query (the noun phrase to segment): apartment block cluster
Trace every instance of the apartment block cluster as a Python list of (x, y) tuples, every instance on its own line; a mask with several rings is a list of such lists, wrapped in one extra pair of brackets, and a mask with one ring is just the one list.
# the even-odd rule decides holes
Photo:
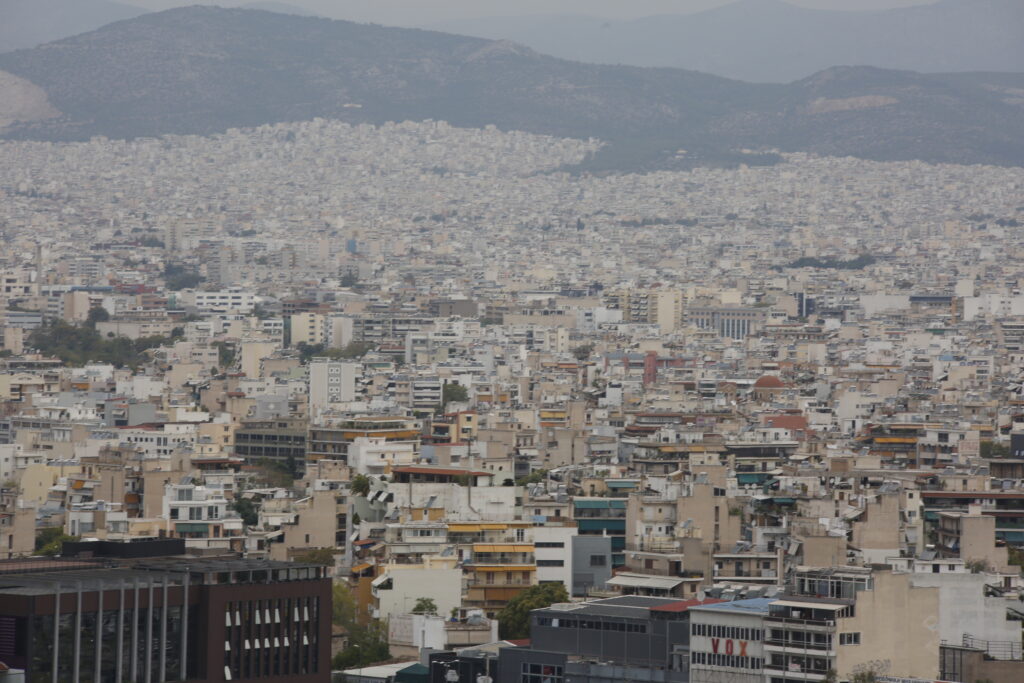
[[(600, 176), (565, 171), (601, 144), (427, 122), (371, 127), (319, 120), (199, 137), (0, 145), (0, 543), (0, 558), (15, 570), (1, 593), (56, 596), (48, 613), (31, 613), (25, 600), (0, 601), (0, 662), (55, 681), (103, 667), (63, 630), (83, 612), (60, 599), (90, 585), (93, 620), (131, 585), (134, 609), (172, 608), (173, 649), (115, 656), (133, 680), (324, 676), (330, 654), (345, 650), (345, 633), (328, 633), (326, 577), (347, 585), (360, 622), (381, 621), (395, 662), (345, 673), (352, 680), (640, 681), (785, 683), (874, 679), (1009, 683), (1024, 680), (1024, 258), (1024, 170), (789, 156), (779, 166)], [(548, 583), (565, 587), (566, 600), (530, 612), (528, 638), (501, 639), (501, 613), (516, 597)], [(27, 559), (52, 529), (75, 539), (32, 580)], [(187, 634), (188, 606), (224, 621), (213, 634)], [(157, 562), (124, 549), (174, 542), (176, 559)], [(266, 595), (245, 597), (236, 584), (261, 586)], [(214, 604), (199, 596), (228, 584)], [(188, 647), (211, 655), (189, 664)]]

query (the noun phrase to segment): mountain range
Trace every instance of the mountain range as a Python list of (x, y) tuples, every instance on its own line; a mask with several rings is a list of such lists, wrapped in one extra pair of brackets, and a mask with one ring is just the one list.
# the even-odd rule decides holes
[(650, 16), (626, 21), (580, 15), (541, 15), (465, 18), (432, 25), (439, 30), (521, 43), (544, 53), (578, 61), (692, 69), (741, 80), (760, 82), (790, 82), (835, 65), (861, 65), (929, 72), (982, 71), (1024, 71), (1024, 3), (1019, 0), (945, 0), (932, 4), (877, 11), (842, 11), (811, 9), (776, 0), (741, 0), (721, 7), (692, 14)]
[(789, 84), (752, 84), (688, 70), (588, 64), (550, 57), (511, 42), (251, 10), (195, 6), (139, 16), (39, 47), (0, 54), (0, 136), (18, 139), (82, 140), (95, 135), (122, 137), (212, 133), (231, 128), (325, 116), (359, 123), (442, 118), (457, 126), (488, 126), (565, 136), (602, 138), (610, 143), (589, 165), (593, 170), (660, 167), (667, 163), (755, 163), (771, 160), (740, 151), (775, 149), (886, 160), (919, 159), (932, 162), (1024, 164), (1024, 75), (983, 73), (937, 75), (863, 67), (834, 67)]

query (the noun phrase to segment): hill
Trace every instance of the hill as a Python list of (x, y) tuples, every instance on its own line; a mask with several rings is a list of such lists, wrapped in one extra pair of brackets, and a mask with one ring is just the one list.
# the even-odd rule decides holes
[(191, 7), (144, 15), (38, 48), (1, 55), (0, 123), (4, 121), (3, 101), (12, 101), (4, 84), (13, 81), (36, 106), (6, 115), (5, 137), (74, 140), (94, 136), (122, 137), (208, 133), (269, 122), (329, 117), (355, 122), (442, 118), (457, 126), (488, 126), (575, 137), (599, 137), (613, 143), (593, 163), (593, 169), (642, 168), (680, 162), (679, 148), (688, 151), (681, 163), (735, 162), (738, 148), (773, 148), (885, 159), (921, 159), (938, 162), (1024, 164), (1024, 118), (1014, 75), (930, 75), (865, 68), (836, 68), (788, 85), (750, 84), (692, 71), (583, 64), (545, 56), (515, 44), (413, 29), (401, 29), (249, 10)]
[(512, 17), (483, 17), (442, 22), (432, 28), (488, 38), (513, 40), (547, 54), (580, 61), (694, 69), (736, 79), (758, 82), (790, 82), (835, 65), (864, 65), (890, 69), (935, 72), (991, 71), (1024, 71), (1024, 4), (1018, 0), (944, 0), (934, 4), (879, 11), (830, 11), (800, 7), (777, 0), (739, 0), (729, 5), (693, 14), (655, 16), (619, 21), (580, 15), (535, 15)]
[(109, 23), (134, 17), (143, 14), (146, 10), (110, 0), (0, 0), (0, 53), (34, 46), (93, 30)]

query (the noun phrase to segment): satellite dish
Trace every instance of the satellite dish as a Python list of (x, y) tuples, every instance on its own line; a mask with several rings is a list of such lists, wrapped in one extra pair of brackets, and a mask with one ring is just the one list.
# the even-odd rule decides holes
[(706, 598), (706, 594), (704, 590), (703, 589), (699, 589), (696, 595), (697, 600), (701, 602), (703, 602)]

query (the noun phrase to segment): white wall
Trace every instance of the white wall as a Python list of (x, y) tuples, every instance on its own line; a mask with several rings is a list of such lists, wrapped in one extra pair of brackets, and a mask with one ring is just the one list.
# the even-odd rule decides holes
[(1021, 644), (1021, 623), (1006, 620), (1007, 601), (1001, 598), (984, 597), (984, 586), (989, 577), (983, 574), (961, 573), (930, 573), (914, 572), (911, 581), (915, 587), (939, 587), (939, 612), (938, 623), (933, 626), (939, 633), (939, 638), (954, 644), (961, 644), (963, 634), (967, 633), (978, 639), (993, 641), (1010, 641)]
[[(560, 581), (565, 585), (567, 592), (571, 593), (573, 572), (572, 539), (577, 533), (577, 527), (538, 526), (532, 528), (533, 540), (535, 547), (535, 558), (537, 562), (537, 579), (539, 583), (550, 581)], [(562, 547), (551, 548), (537, 547), (536, 543), (563, 543)], [(563, 566), (542, 566), (542, 560), (563, 561)]]
[(406, 567), (399, 565), (389, 565), (386, 573), (391, 577), (391, 589), (375, 589), (379, 604), (379, 618), (386, 620), (392, 616), (409, 613), (414, 609), (417, 599), (423, 597), (433, 599), (439, 615), (446, 617), (450, 615), (452, 609), (461, 606), (463, 574), (461, 568), (424, 568), (420, 565), (413, 565)]

